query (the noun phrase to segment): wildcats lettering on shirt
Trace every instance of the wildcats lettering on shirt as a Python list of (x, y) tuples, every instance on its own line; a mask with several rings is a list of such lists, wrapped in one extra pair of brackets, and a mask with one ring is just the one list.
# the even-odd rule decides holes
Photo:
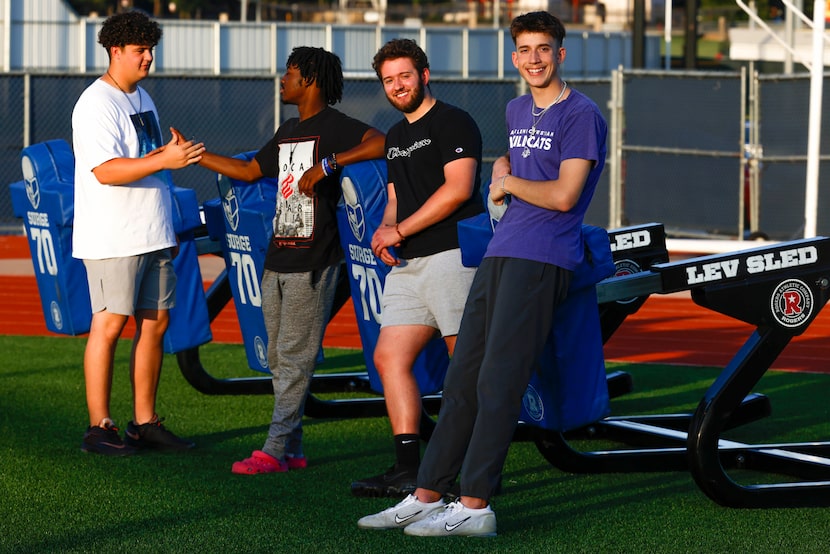
[(544, 150), (550, 150), (552, 145), (552, 139), (549, 137), (537, 135), (533, 136), (523, 135), (514, 135), (509, 137), (510, 148), (522, 148), (526, 147), (531, 149)]
[(49, 227), (48, 214), (45, 212), (27, 212), (27, 219), (30, 226), (41, 227)]
[(816, 246), (806, 246), (797, 248), (771, 252), (747, 257), (713, 261), (709, 263), (689, 266), (685, 268), (687, 280), (687, 284), (691, 285), (721, 280), (736, 277), (744, 260), (746, 273), (753, 274), (762, 273), (787, 268), (815, 264), (818, 260), (818, 252)]
[(350, 244), (348, 248), (351, 260), (366, 265), (377, 265), (376, 259), (370, 248), (365, 248), (358, 245)]
[(645, 247), (651, 245), (651, 233), (647, 230), (640, 230), (626, 233), (621, 233), (611, 237), (612, 239), (610, 246), (612, 252), (615, 252)]
[(252, 250), (250, 242), (250, 237), (246, 235), (238, 235), (227, 233), (226, 238), (228, 248), (233, 250), (250, 252)]

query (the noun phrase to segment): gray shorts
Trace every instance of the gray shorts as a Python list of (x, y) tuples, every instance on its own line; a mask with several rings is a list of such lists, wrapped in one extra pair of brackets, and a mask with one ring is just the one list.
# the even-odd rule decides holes
[(424, 325), (438, 329), (444, 337), (457, 335), (465, 304), (476, 269), (462, 266), (460, 249), (454, 249), (428, 256), (406, 260), (401, 260), (402, 264), (392, 268), (385, 280), (382, 304), (382, 327), (401, 325)]
[(112, 313), (130, 316), (137, 310), (168, 310), (175, 305), (176, 276), (173, 267), (170, 248), (134, 256), (94, 260), (83, 260), (87, 273), (92, 310), (93, 314), (105, 310)]

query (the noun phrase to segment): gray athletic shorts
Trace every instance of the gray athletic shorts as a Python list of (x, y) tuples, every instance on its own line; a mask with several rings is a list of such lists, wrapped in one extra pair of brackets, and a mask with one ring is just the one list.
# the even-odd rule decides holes
[(132, 316), (136, 310), (167, 310), (175, 305), (176, 274), (174, 273), (170, 248), (134, 256), (94, 260), (83, 260), (87, 273), (92, 310), (93, 314), (105, 310), (111, 313)]
[(428, 256), (406, 260), (401, 260), (402, 264), (392, 268), (385, 280), (382, 304), (382, 327), (401, 325), (425, 325), (438, 329), (444, 337), (457, 335), (465, 304), (476, 269), (462, 266), (460, 249), (454, 249)]

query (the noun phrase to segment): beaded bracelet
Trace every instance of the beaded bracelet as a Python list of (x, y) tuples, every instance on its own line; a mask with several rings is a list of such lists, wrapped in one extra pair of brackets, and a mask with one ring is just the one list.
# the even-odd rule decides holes
[(394, 228), (400, 239), (402, 243), (402, 241), (406, 240), (406, 238), (399, 230), (399, 225), (397, 222), (394, 226)]

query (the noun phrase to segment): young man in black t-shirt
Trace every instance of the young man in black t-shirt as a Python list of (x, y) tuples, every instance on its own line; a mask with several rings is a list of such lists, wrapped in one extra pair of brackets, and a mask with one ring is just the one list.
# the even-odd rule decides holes
[(343, 256), (334, 212), (340, 195), (339, 169), (348, 164), (382, 157), (385, 136), (379, 131), (330, 107), (342, 99), (343, 77), (339, 57), (320, 48), (298, 47), (289, 56), (280, 85), (282, 103), (297, 105), (299, 116), (281, 125), (272, 139), (249, 161), (206, 152), (200, 162), (202, 166), (238, 180), (252, 182), (264, 176), (277, 178), (279, 187), (273, 228), (274, 233), (266, 255), (262, 280), (262, 310), (268, 336), (268, 363), (273, 376), (275, 399), (272, 420), (264, 447), (232, 465), (232, 473), (251, 474), (278, 472), (307, 467), (301, 441), (303, 408), (325, 328), (333, 302), (339, 265)]
[(433, 337), (442, 336), (452, 356), (464, 304), (476, 269), (462, 266), (456, 223), (484, 211), (479, 192), (482, 149), (482, 138), (475, 121), (463, 110), (437, 100), (429, 89), (430, 70), (426, 54), (413, 40), (396, 38), (384, 45), (374, 57), (373, 67), (382, 83), (389, 102), (405, 116), (388, 131), (386, 142), (386, 157), (388, 172), (388, 203), (385, 209), (382, 224), (373, 236), (372, 248), (375, 255), (393, 268), (386, 277), (382, 305), (382, 324), (373, 360), (380, 376), (395, 443), (396, 463), (385, 473), (352, 483), (352, 494), (359, 496), (404, 496), (414, 490), (420, 459), (421, 392), (411, 369), (417, 357)]

